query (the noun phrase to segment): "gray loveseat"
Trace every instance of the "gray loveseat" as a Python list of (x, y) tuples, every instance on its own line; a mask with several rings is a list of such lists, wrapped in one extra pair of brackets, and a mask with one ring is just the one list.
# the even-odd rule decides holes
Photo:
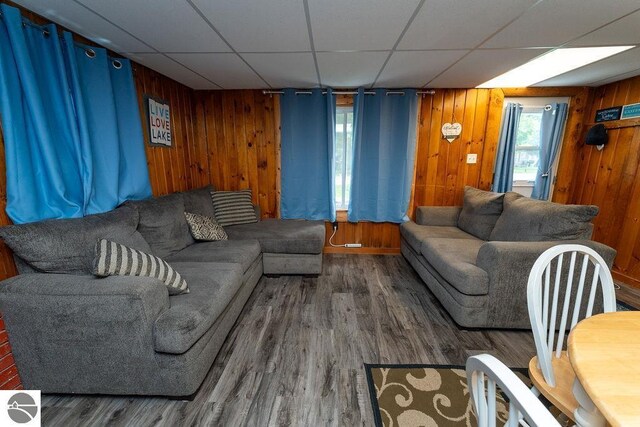
[[(225, 228), (230, 240), (215, 242), (197, 242), (192, 239), (184, 215), (185, 211), (212, 216), (213, 212), (209, 188), (127, 203), (114, 211), (79, 219), (47, 221), (1, 228), (0, 235), (13, 250), (21, 274), (0, 283), (0, 311), (3, 315), (16, 363), (24, 386), (50, 393), (116, 394), (186, 396), (195, 392), (205, 377), (224, 341), (264, 271), (274, 274), (321, 274), (325, 229), (322, 221), (271, 220)], [(97, 278), (91, 274), (94, 246), (98, 238), (106, 238), (161, 257), (177, 270), (188, 283), (190, 293), (169, 297), (166, 286), (156, 279), (120, 276)]]
[(547, 249), (557, 244), (578, 243), (594, 248), (611, 267), (616, 254), (615, 250), (607, 246), (590, 240), (593, 225), (589, 222), (599, 211), (595, 206), (563, 205), (526, 198), (514, 193), (498, 194), (466, 187), (463, 207), (417, 207), (415, 220), (401, 224), (401, 252), (456, 322), (463, 327), (530, 329), (527, 307), (526, 288), (530, 270), (538, 256)]

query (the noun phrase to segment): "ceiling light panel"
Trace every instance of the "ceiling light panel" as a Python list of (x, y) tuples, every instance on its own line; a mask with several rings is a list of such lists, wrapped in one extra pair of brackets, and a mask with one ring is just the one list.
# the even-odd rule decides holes
[(557, 49), (540, 56), (526, 63), (488, 81), (478, 86), (480, 88), (509, 87), (526, 87), (553, 77), (595, 62), (632, 48), (635, 46), (611, 46), (609, 47), (597, 47), (575, 48)]

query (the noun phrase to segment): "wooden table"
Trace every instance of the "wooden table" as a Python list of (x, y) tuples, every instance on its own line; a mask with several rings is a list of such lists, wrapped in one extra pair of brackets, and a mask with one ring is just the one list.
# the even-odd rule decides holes
[(570, 334), (568, 342), (568, 352), (571, 364), (581, 385), (608, 423), (614, 426), (640, 426), (640, 312), (617, 312), (596, 315), (579, 322)]

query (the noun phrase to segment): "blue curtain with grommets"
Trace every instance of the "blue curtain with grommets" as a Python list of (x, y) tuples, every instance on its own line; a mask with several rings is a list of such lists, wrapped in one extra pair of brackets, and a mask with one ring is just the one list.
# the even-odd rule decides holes
[(553, 167), (562, 142), (563, 135), (568, 112), (568, 103), (556, 103), (549, 109), (545, 109), (542, 114), (540, 129), (540, 146), (538, 167), (531, 198), (543, 200), (548, 200), (550, 196), (551, 183), (553, 182)]
[(281, 217), (285, 219), (335, 220), (334, 173), (333, 155), (335, 146), (335, 125), (336, 101), (331, 88), (296, 92), (294, 89), (285, 89), (280, 99), (281, 121)]
[(72, 218), (110, 210), (126, 200), (150, 197), (151, 192), (136, 94), (129, 60), (109, 58), (105, 49), (84, 46), (74, 43), (69, 33), (65, 33), (61, 41), (55, 24), (40, 26), (23, 19), (18, 9), (0, 3), (0, 118), (4, 137), (7, 183), (7, 213), (15, 224), (54, 218)]
[(518, 127), (523, 108), (522, 104), (512, 103), (507, 103), (503, 111), (501, 126), (495, 165), (492, 191), (501, 193), (511, 191), (513, 186), (513, 177), (515, 165), (515, 151)]
[(418, 98), (414, 89), (406, 89), (390, 93), (385, 89), (376, 89), (372, 95), (366, 95), (363, 88), (359, 88), (354, 98), (354, 127), (353, 134), (354, 148), (350, 202), (348, 212), (348, 220), (354, 222), (360, 221), (391, 222), (399, 223), (408, 220), (407, 212), (410, 198), (415, 155), (418, 106)]

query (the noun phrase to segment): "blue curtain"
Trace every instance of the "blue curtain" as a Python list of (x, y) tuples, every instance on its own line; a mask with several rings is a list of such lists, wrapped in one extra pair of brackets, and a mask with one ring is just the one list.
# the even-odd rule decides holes
[(96, 57), (88, 58), (86, 47), (74, 44), (69, 33), (60, 39), (55, 25), (37, 26), (23, 19), (17, 9), (1, 3), (0, 43), (0, 109), (5, 146), (7, 185), (7, 213), (15, 224), (53, 218), (72, 218), (110, 210), (125, 200), (146, 198), (151, 195), (140, 120), (129, 60), (119, 60), (122, 67), (117, 70), (103, 49), (91, 48)]
[(313, 89), (310, 94), (296, 94), (295, 89), (285, 89), (280, 101), (281, 109), (281, 217), (288, 219), (307, 219), (335, 221), (335, 202), (333, 184), (335, 175), (334, 171), (333, 156), (335, 145), (335, 124), (336, 102), (331, 89), (326, 89), (326, 94), (320, 89)]
[(540, 133), (540, 148), (538, 168), (536, 178), (532, 192), (531, 198), (543, 200), (548, 200), (550, 195), (550, 189), (553, 178), (553, 165), (560, 148), (566, 120), (568, 108), (567, 103), (555, 103), (550, 110), (543, 111)]
[(515, 149), (518, 127), (523, 108), (522, 105), (515, 103), (508, 103), (505, 107), (503, 111), (502, 121), (494, 172), (493, 189), (494, 192), (506, 192), (512, 190), (515, 158)]
[(375, 89), (375, 95), (366, 95), (361, 87), (354, 99), (354, 156), (352, 172), (352, 179), (348, 217), (349, 221), (402, 222), (408, 220), (407, 213), (411, 189), (416, 141), (416, 133), (418, 100), (415, 89), (403, 89), (404, 95), (390, 94), (384, 89)]

